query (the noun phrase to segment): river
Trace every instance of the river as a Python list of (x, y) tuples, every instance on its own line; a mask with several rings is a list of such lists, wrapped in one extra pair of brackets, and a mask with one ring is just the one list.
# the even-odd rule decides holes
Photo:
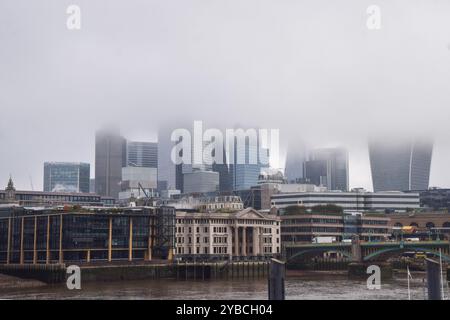
[[(267, 299), (267, 283), (266, 279), (232, 280), (181, 281), (164, 279), (164, 280), (107, 282), (83, 283), (81, 290), (69, 290), (63, 285), (43, 285), (39, 287), (21, 288), (3, 288), (0, 293), (0, 299), (166, 299), (217, 299), (221, 300), (240, 299)], [(394, 279), (382, 281), (380, 290), (368, 290), (365, 280), (349, 280), (345, 275), (334, 275), (318, 273), (288, 276), (286, 280), (286, 299), (300, 300), (305, 299), (350, 299), (355, 300), (376, 299), (403, 300), (408, 299), (407, 281), (405, 275), (396, 275)], [(425, 273), (413, 274), (414, 279), (410, 282), (412, 299), (426, 299), (426, 291), (423, 280)], [(448, 296), (448, 286), (446, 286), (446, 296)]]

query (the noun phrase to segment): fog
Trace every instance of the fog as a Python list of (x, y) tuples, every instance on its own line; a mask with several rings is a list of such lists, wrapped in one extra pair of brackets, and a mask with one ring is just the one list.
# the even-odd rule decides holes
[[(446, 0), (346, 0), (342, 1), (328, 0), (126, 0), (0, 0), (0, 188), (4, 188), (11, 173), (18, 189), (42, 189), (43, 161), (82, 161), (91, 163), (91, 176), (94, 176), (94, 131), (106, 123), (118, 123), (126, 138), (152, 141), (156, 140), (158, 130), (182, 121), (187, 124), (199, 119), (211, 126), (279, 129), (284, 152), (288, 143), (301, 139), (313, 146), (346, 146), (350, 153), (350, 186), (372, 189), (367, 146), (368, 136), (387, 131), (435, 137), (430, 186), (450, 187), (450, 149), (448, 120), (450, 116), (450, 3)], [(73, 3), (81, 8), (81, 30), (68, 30), (66, 8)], [(374, 4), (381, 8), (381, 30), (370, 30), (367, 26), (367, 7)]]

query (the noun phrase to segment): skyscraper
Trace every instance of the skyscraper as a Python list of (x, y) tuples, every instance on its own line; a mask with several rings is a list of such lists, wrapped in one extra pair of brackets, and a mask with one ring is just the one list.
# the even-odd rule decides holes
[(298, 181), (303, 181), (304, 177), (304, 164), (307, 159), (308, 155), (308, 151), (306, 145), (300, 141), (289, 142), (289, 146), (286, 158), (285, 170), (284, 173), (286, 178), (288, 182), (293, 183), (300, 182)]
[(335, 190), (348, 191), (349, 185), (348, 153), (348, 151), (344, 148), (322, 148), (313, 150), (309, 161), (306, 161), (304, 167), (304, 177), (313, 184), (326, 186), (330, 190)]
[(373, 139), (369, 141), (369, 152), (373, 186), (374, 191), (395, 191), (424, 190), (428, 189), (433, 145), (432, 140), (426, 138), (406, 139), (394, 138), (390, 137), (389, 139)]
[(233, 184), (229, 166), (228, 165), (225, 147), (223, 150), (223, 162), (219, 164), (215, 162), (212, 166), (212, 171), (219, 173), (219, 191), (222, 193), (227, 193), (232, 191), (233, 189)]
[(171, 139), (171, 135), (172, 129), (169, 127), (165, 127), (159, 130), (158, 135), (158, 182), (160, 191), (163, 189), (173, 189), (177, 187), (176, 180), (176, 174), (175, 165), (171, 159), (171, 153), (174, 143)]
[(121, 191), (122, 171), (122, 167), (126, 166), (126, 140), (121, 136), (118, 128), (106, 128), (96, 132), (95, 159), (95, 183), (96, 193), (100, 195), (113, 197), (117, 199), (120, 191)]
[(90, 185), (90, 164), (86, 163), (55, 162), (54, 162), (44, 162), (44, 192), (74, 192), (89, 193)]
[[(239, 143), (238, 139), (235, 138), (233, 159), (229, 167), (232, 180), (233, 191), (244, 190), (248, 190), (253, 186), (257, 185), (259, 176), (263, 167), (268, 167), (269, 150), (265, 148), (260, 149), (259, 142), (251, 143), (249, 138), (247, 137), (244, 143)], [(256, 161), (251, 160), (254, 156)]]
[(126, 166), (139, 167), (154, 168), (158, 168), (158, 144), (154, 142), (147, 142), (127, 141), (126, 154)]

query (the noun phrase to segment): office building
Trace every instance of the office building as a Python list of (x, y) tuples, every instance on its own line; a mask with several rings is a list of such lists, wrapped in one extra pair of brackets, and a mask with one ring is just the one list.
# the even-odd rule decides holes
[(95, 178), (91, 178), (93, 179), (90, 179), (89, 192), (90, 193), (95, 193)]
[(444, 234), (450, 235), (450, 213), (446, 212), (421, 212), (419, 213), (403, 213), (392, 215), (390, 215), (390, 224), (391, 228), (396, 228), (409, 226), (416, 227), (419, 231), (426, 232), (431, 231), (435, 233)]
[(419, 190), (428, 190), (431, 161), (432, 157), (433, 142), (428, 139), (405, 139), (405, 140), (389, 137), (390, 138), (376, 140), (372, 139), (369, 143), (369, 152), (373, 186), (374, 191), (396, 191)]
[(158, 143), (152, 142), (147, 142), (127, 141), (126, 150), (126, 166), (135, 167), (158, 168)]
[(177, 185), (176, 180), (175, 165), (172, 161), (171, 156), (172, 149), (175, 143), (171, 141), (171, 134), (172, 130), (167, 127), (158, 131), (158, 177), (159, 185), (158, 189), (160, 192), (167, 189), (172, 190), (176, 189), (181, 190), (176, 187)]
[(311, 160), (305, 162), (304, 165), (305, 174), (306, 178), (305, 179), (309, 182), (317, 186), (331, 187), (331, 169), (330, 162), (326, 160)]
[(351, 192), (310, 192), (288, 193), (272, 194), (272, 205), (277, 208), (281, 209), (294, 205), (301, 205), (308, 209), (318, 205), (336, 205), (341, 207), (348, 212), (355, 212), (374, 211), (403, 212), (421, 208), (420, 207), (419, 193), (387, 192), (368, 192), (360, 190), (356, 190)]
[(29, 207), (48, 207), (69, 205), (90, 206), (111, 206), (115, 204), (115, 199), (111, 197), (103, 197), (99, 195), (91, 193), (79, 193), (57, 192), (30, 191), (16, 190), (16, 189), (12, 180), (11, 177), (5, 190), (0, 190), (0, 204), (14, 204)]
[(233, 188), (233, 182), (232, 177), (228, 163), (227, 159), (226, 152), (227, 151), (223, 150), (223, 159), (222, 163), (218, 164), (219, 163), (213, 163), (212, 167), (212, 171), (219, 173), (219, 192), (224, 193), (228, 193), (232, 192)]
[(246, 138), (244, 143), (238, 141), (240, 140), (235, 137), (234, 152), (231, 156), (232, 160), (229, 166), (233, 187), (233, 191), (248, 190), (257, 184), (262, 169), (269, 167), (268, 163), (269, 155), (269, 150), (264, 148), (260, 149), (259, 142), (251, 143), (250, 139)]
[(301, 214), (281, 215), (281, 239), (283, 243), (289, 243), (291, 244), (304, 242), (311, 243), (315, 237), (333, 237), (338, 241), (345, 239), (350, 239), (357, 234), (361, 240), (369, 241), (367, 240), (375, 241), (386, 240), (391, 235), (390, 218), (384, 214), (359, 214), (355, 215), (349, 214), (306, 212)]
[(122, 171), (122, 167), (126, 166), (126, 141), (120, 134), (119, 130), (115, 128), (108, 128), (96, 132), (95, 157), (95, 183), (96, 193), (102, 196), (108, 196), (117, 199), (120, 191), (121, 191)]
[(335, 190), (348, 191), (349, 185), (348, 151), (344, 148), (323, 148), (319, 149), (316, 149), (311, 153), (310, 160), (306, 161), (304, 165), (304, 178), (311, 183), (320, 186), (325, 186), (329, 190)]
[(55, 208), (47, 209), (29, 209), (21, 207), (0, 207), (0, 264), (34, 264), (73, 263), (77, 264), (101, 262), (106, 263), (120, 261), (149, 261), (153, 259), (171, 259), (174, 246), (175, 209), (166, 207), (142, 207), (115, 209), (89, 207), (66, 211)]
[(90, 164), (86, 163), (55, 162), (54, 162), (44, 162), (44, 186), (43, 190), (46, 192), (51, 192), (90, 193)]
[(235, 212), (244, 209), (242, 199), (238, 196), (231, 195), (223, 196), (213, 196), (195, 195), (196, 194), (187, 196), (185, 195), (179, 197), (170, 199), (166, 197), (158, 201), (158, 205), (169, 206), (181, 211), (198, 212)]
[(296, 140), (297, 141), (289, 143), (288, 151), (286, 157), (285, 169), (284, 173), (285, 177), (289, 183), (298, 183), (304, 181), (304, 164), (308, 159), (308, 151), (306, 145), (300, 141)]
[(436, 211), (441, 210), (450, 210), (450, 189), (446, 188), (431, 188), (427, 190), (411, 191), (412, 192), (418, 192), (419, 194), (421, 207)]
[(253, 186), (251, 189), (252, 199), (251, 197), (251, 202), (246, 205), (254, 208), (258, 210), (267, 210), (271, 209), (273, 205), (272, 200), (272, 195), (276, 194), (285, 193), (310, 192), (322, 192), (327, 191), (326, 187), (322, 187), (311, 184), (291, 184), (268, 182), (260, 182), (257, 186)]
[(211, 171), (202, 171), (196, 170), (189, 173), (183, 173), (183, 193), (187, 194), (192, 193), (208, 193), (215, 192), (219, 191), (219, 173)]
[(121, 191), (119, 194), (119, 200), (127, 200), (133, 197), (138, 198), (146, 197), (146, 195), (150, 197), (156, 195), (157, 183), (157, 167), (135, 167), (129, 166), (122, 168), (122, 174)]

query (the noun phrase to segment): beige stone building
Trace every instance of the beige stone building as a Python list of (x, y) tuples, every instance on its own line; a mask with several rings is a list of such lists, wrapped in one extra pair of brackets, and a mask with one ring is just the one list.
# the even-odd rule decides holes
[(259, 257), (274, 257), (281, 254), (280, 218), (274, 215), (265, 214), (250, 208), (230, 213), (224, 213), (218, 212), (208, 213), (177, 211), (176, 216), (176, 241), (175, 258), (182, 259), (191, 259), (195, 258), (210, 259), (214, 258), (225, 259), (235, 259)]

